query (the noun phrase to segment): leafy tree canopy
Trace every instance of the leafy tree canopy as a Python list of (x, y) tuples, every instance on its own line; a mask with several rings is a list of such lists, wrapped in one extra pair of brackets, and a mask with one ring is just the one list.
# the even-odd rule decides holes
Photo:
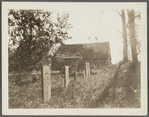
[(8, 32), (10, 36), (10, 40), (9, 40), (13, 45), (18, 47), (14, 50), (12, 50), (10, 44), (9, 47), (9, 70), (12, 71), (18, 71), (31, 70), (36, 67), (41, 67), (39, 66), (35, 66), (44, 58), (42, 57), (47, 57), (47, 53), (50, 51), (51, 47), (55, 44), (61, 43), (68, 38), (67, 30), (72, 27), (71, 24), (68, 24), (68, 20), (69, 16), (70, 15), (66, 14), (61, 15), (57, 14), (57, 20), (56, 22), (52, 22), (51, 17), (52, 12), (40, 10), (9, 10), (8, 19)]

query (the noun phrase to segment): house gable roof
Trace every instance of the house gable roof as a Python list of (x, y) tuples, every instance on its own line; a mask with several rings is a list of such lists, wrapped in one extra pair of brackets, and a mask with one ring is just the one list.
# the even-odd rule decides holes
[(108, 58), (109, 44), (109, 42), (101, 42), (99, 43), (82, 44), (67, 44), (61, 45), (56, 56), (56, 58), (81, 58), (81, 57), (85, 59), (100, 59), (104, 58), (104, 59)]

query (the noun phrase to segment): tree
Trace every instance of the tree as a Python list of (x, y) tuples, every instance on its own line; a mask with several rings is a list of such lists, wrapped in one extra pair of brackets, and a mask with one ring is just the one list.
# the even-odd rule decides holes
[(128, 53), (127, 40), (127, 25), (129, 24), (126, 24), (125, 12), (123, 8), (121, 11), (121, 13), (117, 11), (121, 17), (122, 19), (122, 28), (123, 42), (123, 61), (126, 62), (128, 61)]
[(62, 43), (64, 40), (68, 39), (68, 36), (67, 31), (71, 26), (68, 22), (69, 15), (67, 14), (59, 15), (58, 13), (57, 18), (57, 22), (55, 23), (51, 21), (51, 15), (52, 13), (48, 11), (36, 10), (10, 10), (8, 15), (9, 15), (8, 21), (9, 29), (10, 41), (12, 41), (13, 45), (17, 45), (18, 46), (11, 56), (9, 56), (9, 65), (10, 71), (31, 70), (35, 67), (37, 63), (43, 59), (43, 57), (47, 57), (48, 59), (48, 53), (52, 46), (53, 45), (58, 43)]
[(131, 51), (132, 57), (132, 61), (134, 64), (134, 65), (138, 63), (137, 52), (137, 46), (136, 48), (137, 45), (137, 41), (138, 43), (137, 38), (137, 28), (136, 30), (137, 26), (135, 23), (135, 19), (138, 18), (140, 19), (140, 14), (141, 13), (137, 14), (134, 9), (130, 9), (132, 10), (127, 10), (128, 15), (128, 19), (129, 25), (128, 24), (129, 34), (130, 41)]
[(128, 56), (127, 43), (127, 27), (125, 17), (125, 13), (123, 8), (121, 11), (122, 24), (123, 30), (123, 61), (128, 61)]
[(123, 10), (122, 8), (121, 13), (119, 11), (115, 11), (121, 16), (122, 20), (122, 33), (121, 33), (123, 36), (123, 60), (124, 62), (128, 61), (128, 55), (127, 42), (127, 25), (129, 24), (126, 24), (125, 13), (124, 8)]

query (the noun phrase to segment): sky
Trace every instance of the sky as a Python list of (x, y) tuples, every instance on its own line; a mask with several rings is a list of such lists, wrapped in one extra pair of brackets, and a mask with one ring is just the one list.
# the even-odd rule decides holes
[[(119, 61), (123, 59), (123, 37), (121, 33), (122, 33), (122, 21), (121, 16), (117, 13), (120, 12), (121, 14), (121, 9), (123, 9), (119, 6), (118, 8), (114, 3), (113, 5), (89, 4), (81, 5), (83, 4), (78, 4), (76, 5), (72, 5), (62, 8), (64, 9), (57, 10), (53, 8), (54, 13), (52, 14), (62, 13), (60, 14), (66, 13), (70, 14), (70, 16), (68, 22), (73, 25), (73, 28), (69, 29), (68, 32), (68, 36), (72, 37), (73, 38), (66, 41), (65, 42), (66, 44), (70, 44), (87, 43), (102, 42), (109, 41), (110, 43), (111, 58), (112, 58), (111, 62), (114, 64), (119, 62)], [(126, 6), (123, 8), (125, 9), (126, 19), (126, 24), (128, 19), (126, 10)], [(136, 6), (135, 10), (138, 11), (137, 7)], [(53, 19), (55, 17), (56, 19), (56, 14), (55, 16), (53, 15)], [(130, 51), (130, 47), (128, 47), (129, 53)], [(98, 40), (95, 39), (96, 36)], [(51, 11), (52, 9), (52, 8), (50, 9)]]
[[(57, 13), (64, 14), (62, 13), (67, 13), (69, 14), (69, 18), (68, 22), (74, 27), (68, 30), (68, 36), (72, 37), (72, 39), (64, 42), (67, 44), (90, 43), (98, 42), (102, 42), (109, 41), (110, 43), (111, 58), (112, 58), (111, 62), (114, 64), (119, 62), (123, 57), (123, 40), (121, 32), (122, 32), (122, 20), (120, 16), (116, 11), (121, 12), (121, 9), (124, 9), (126, 14), (126, 23), (127, 21), (127, 16), (126, 9), (135, 9), (135, 11), (139, 11), (142, 13), (144, 9), (142, 10), (144, 4), (136, 3), (79, 3), (81, 2), (73, 3), (53, 3), (47, 2), (49, 3), (42, 3), (42, 2), (36, 5), (33, 3), (28, 3), (26, 8), (24, 2), (23, 4), (19, 3), (19, 7), (22, 9), (38, 9), (42, 8), (42, 9), (51, 11), (53, 12), (52, 16), (52, 20), (56, 22), (56, 17)], [(98, 40), (94, 40), (96, 36)], [(139, 40), (141, 36), (142, 35), (139, 35)], [(13, 5), (10, 6), (13, 8)], [(141, 27), (141, 23), (140, 22), (140, 27)], [(130, 52), (130, 48), (129, 46), (129, 50)]]
[[(116, 63), (117, 62), (121, 59), (120, 56), (120, 55), (122, 48), (121, 49), (122, 43), (122, 41), (121, 34), (117, 31), (121, 29), (121, 20), (119, 15), (114, 12), (108, 11), (103, 12), (103, 14), (100, 13), (102, 13), (102, 9), (97, 10), (93, 9), (89, 10), (88, 8), (84, 14), (85, 8), (80, 13), (78, 10), (79, 14), (78, 15), (72, 14), (72, 21), (74, 25), (74, 29), (70, 29), (70, 31), (68, 31), (68, 35), (69, 33), (71, 37), (72, 35), (72, 40), (69, 40), (65, 43), (88, 43), (101, 42), (110, 41), (110, 45), (112, 57), (112, 63)], [(99, 38), (98, 39), (98, 41), (95, 40), (95, 37)], [(115, 59), (118, 57), (119, 60)], [(118, 23), (119, 25), (116, 24)], [(113, 45), (114, 43), (114, 47)], [(71, 18), (71, 15), (70, 16)]]

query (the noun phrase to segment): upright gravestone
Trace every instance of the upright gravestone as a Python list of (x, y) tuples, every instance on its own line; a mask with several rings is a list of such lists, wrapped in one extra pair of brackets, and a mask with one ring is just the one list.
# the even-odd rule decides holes
[(89, 63), (85, 62), (85, 69), (86, 77), (88, 77), (88, 64)]
[(64, 86), (66, 89), (69, 83), (69, 66), (65, 66), (65, 73), (64, 77), (65, 75), (64, 82)]
[(89, 77), (89, 63), (87, 61), (87, 65), (88, 75)]
[(42, 97), (45, 101), (49, 101), (51, 97), (51, 73), (50, 66), (43, 66), (42, 69), (42, 75), (41, 73), (42, 77)]
[(91, 76), (90, 73), (90, 64), (88, 62), (88, 70), (89, 76)]

